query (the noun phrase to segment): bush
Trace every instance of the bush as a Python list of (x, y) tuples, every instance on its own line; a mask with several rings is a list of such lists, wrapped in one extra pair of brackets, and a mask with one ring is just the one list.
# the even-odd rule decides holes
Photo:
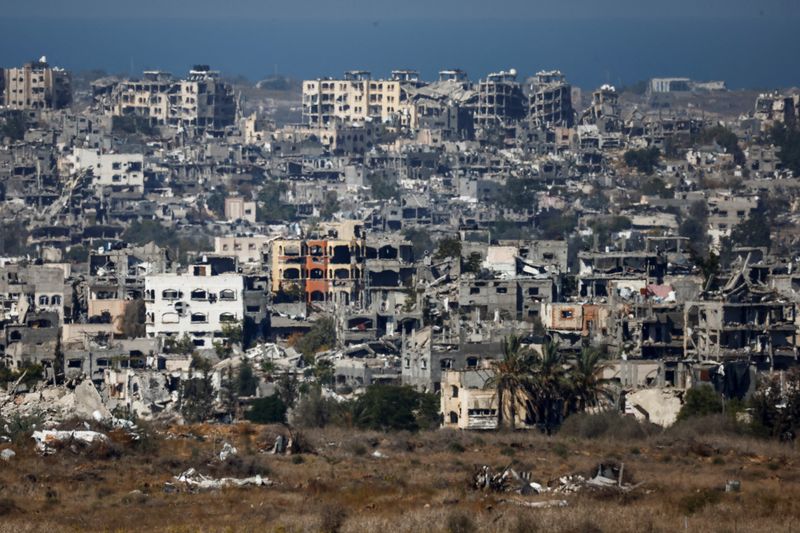
[(333, 318), (329, 317), (323, 317), (315, 322), (309, 331), (296, 342), (294, 348), (298, 350), (308, 361), (318, 352), (334, 347), (336, 342), (336, 330)]
[(446, 522), (446, 531), (449, 533), (471, 533), (478, 530), (472, 518), (466, 514), (460, 511), (454, 511), (448, 515)]
[(606, 438), (614, 440), (628, 440), (645, 438), (659, 431), (659, 427), (647, 422), (640, 422), (629, 416), (624, 416), (616, 412), (606, 412), (597, 414), (579, 413), (569, 416), (561, 426), (559, 434), (578, 438), (591, 439)]
[(252, 402), (250, 408), (245, 414), (245, 418), (249, 421), (256, 423), (266, 424), (275, 423), (286, 423), (286, 414), (287, 408), (283, 401), (278, 396), (275, 395), (257, 399)]
[(685, 402), (680, 411), (678, 416), (678, 420), (686, 420), (691, 417), (708, 415), (722, 413), (723, 409), (721, 397), (710, 385), (703, 385), (688, 390), (685, 397)]
[(373, 385), (367, 388), (366, 393), (357, 400), (355, 406), (356, 422), (360, 427), (376, 430), (404, 430), (413, 431), (438, 427), (440, 421), (438, 401), (436, 395), (421, 393), (416, 391), (410, 387), (400, 386)]
[(341, 530), (342, 527), (346, 518), (346, 512), (342, 507), (332, 504), (327, 504), (320, 509), (320, 531), (324, 533), (335, 533)]
[(627, 166), (631, 168), (635, 168), (640, 172), (644, 174), (652, 174), (659, 160), (660, 152), (658, 148), (653, 147), (627, 151), (624, 155), (624, 160)]

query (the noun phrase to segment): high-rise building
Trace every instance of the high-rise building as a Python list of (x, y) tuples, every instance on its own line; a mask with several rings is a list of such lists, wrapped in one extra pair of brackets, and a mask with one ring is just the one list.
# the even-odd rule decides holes
[(185, 128), (189, 133), (197, 133), (209, 130), (218, 130), (233, 124), (235, 120), (236, 104), (232, 88), (220, 79), (219, 71), (213, 71), (206, 65), (195, 65), (184, 80), (175, 80), (169, 73), (158, 71), (145, 71), (141, 79), (121, 81), (111, 92), (108, 109), (112, 116), (134, 116), (146, 119), (150, 125), (159, 126), (166, 125)]
[(574, 111), (572, 103), (571, 86), (567, 83), (564, 75), (559, 71), (541, 71), (530, 81), (528, 111), (529, 118), (532, 124), (537, 127), (571, 127), (574, 122)]
[(4, 95), (3, 102), (6, 107), (12, 109), (60, 109), (69, 106), (72, 100), (70, 74), (66, 70), (55, 67), (50, 67), (44, 56), (37, 61), (27, 63), (21, 67), (3, 70), (4, 86)]
[(478, 100), (474, 115), (475, 126), (483, 127), (498, 124), (503, 124), (523, 118), (525, 114), (525, 99), (520, 85), (516, 80), (516, 70), (512, 69), (509, 71), (489, 74), (486, 79), (479, 80), (478, 89)]

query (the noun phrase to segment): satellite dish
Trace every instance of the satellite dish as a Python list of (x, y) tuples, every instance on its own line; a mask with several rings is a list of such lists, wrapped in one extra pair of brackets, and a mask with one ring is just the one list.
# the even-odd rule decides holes
[(509, 74), (512, 76), (516, 76), (517, 74), (517, 70), (514, 68), (513, 68), (509, 70)]
[(47, 59), (45, 55), (44, 55), (40, 57), (39, 62), (42, 63), (46, 63), (47, 61)]

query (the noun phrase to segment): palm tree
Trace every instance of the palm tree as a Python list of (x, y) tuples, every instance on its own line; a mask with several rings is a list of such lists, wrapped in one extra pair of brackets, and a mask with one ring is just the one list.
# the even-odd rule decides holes
[(535, 360), (532, 378), (529, 383), (529, 389), (532, 399), (532, 409), (536, 416), (538, 422), (542, 425), (544, 430), (548, 433), (560, 424), (565, 414), (566, 399), (569, 395), (569, 384), (563, 356), (559, 349), (557, 344), (551, 341), (547, 341), (542, 345), (541, 356)]
[(572, 399), (572, 408), (576, 411), (583, 411), (598, 404), (598, 398), (605, 390), (605, 381), (601, 376), (602, 372), (607, 366), (601, 351), (590, 347), (584, 347), (577, 358), (571, 371)]
[(517, 410), (518, 405), (524, 408), (529, 404), (529, 384), (531, 376), (531, 360), (529, 351), (522, 347), (521, 338), (513, 334), (502, 340), (503, 358), (492, 362), (493, 375), (487, 381), (486, 386), (495, 388), (498, 401), (498, 426), (502, 427), (509, 423), (510, 429), (515, 429)]

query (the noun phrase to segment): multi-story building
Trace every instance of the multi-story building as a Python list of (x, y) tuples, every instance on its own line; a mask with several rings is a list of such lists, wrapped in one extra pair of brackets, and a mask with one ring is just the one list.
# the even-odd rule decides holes
[(516, 80), (517, 73), (514, 68), (507, 72), (503, 71), (490, 74), (478, 83), (478, 98), (474, 116), (476, 126), (483, 127), (511, 122), (523, 118), (525, 114), (525, 98), (520, 85)]
[(50, 67), (44, 56), (39, 61), (26, 63), (23, 67), (6, 69), (3, 72), (4, 84), (4, 93), (3, 104), (9, 109), (59, 109), (67, 107), (72, 102), (71, 85), (71, 78), (69, 72), (56, 67)]
[(396, 120), (401, 124), (412, 126), (408, 123), (410, 115), (403, 86), (409, 84), (415, 86), (419, 83), (418, 76), (414, 71), (395, 71), (392, 78), (388, 80), (372, 80), (370, 72), (365, 71), (347, 71), (342, 79), (332, 79), (304, 80), (302, 102), (303, 122), (309, 125), (322, 127), (337, 121), (350, 122), (370, 119), (385, 122)]
[(232, 88), (221, 80), (218, 71), (213, 71), (206, 65), (196, 65), (190, 71), (188, 76), (182, 80), (174, 80), (169, 73), (158, 71), (145, 71), (140, 80), (127, 80), (119, 83), (111, 92), (108, 109), (112, 116), (136, 116), (146, 119), (152, 125), (181, 127), (191, 134), (209, 130), (218, 130), (235, 123), (236, 104)]
[(243, 220), (252, 223), (256, 223), (256, 202), (252, 200), (247, 200), (240, 196), (232, 196), (226, 198), (224, 204), (224, 213), (226, 220), (230, 221)]
[(113, 190), (130, 190), (141, 193), (144, 189), (144, 174), (143, 170), (144, 162), (143, 153), (105, 153), (100, 150), (81, 148), (74, 148), (72, 157), (75, 169), (79, 172), (91, 170), (93, 178), (92, 182), (94, 186), (111, 188)]
[(218, 236), (214, 238), (214, 251), (216, 255), (235, 256), (240, 264), (257, 263), (268, 263), (268, 259), (270, 243), (275, 237), (260, 235), (251, 235), (249, 236)]
[(230, 272), (216, 274), (212, 264), (199, 264), (191, 267), (189, 272), (181, 274), (171, 273), (147, 276), (145, 283), (146, 317), (146, 333), (148, 337), (161, 336), (179, 338), (187, 333), (196, 347), (203, 349), (212, 349), (214, 341), (223, 339), (223, 325), (227, 323), (242, 323), (244, 319), (244, 284), (242, 275)]
[(565, 77), (560, 71), (539, 71), (529, 84), (529, 97), (528, 110), (529, 118), (535, 127), (571, 127), (574, 122), (574, 112), (571, 96), (572, 90)]
[(691, 91), (691, 80), (688, 78), (654, 78), (650, 80), (649, 89), (650, 93), (663, 93), (686, 92)]
[(339, 223), (325, 234), (316, 238), (302, 239), (277, 239), (271, 242), (271, 261), (272, 293), (300, 291), (307, 302), (335, 302), (346, 306), (359, 297), (361, 282), (364, 276), (364, 265), (365, 251), (361, 227), (353, 224)]

